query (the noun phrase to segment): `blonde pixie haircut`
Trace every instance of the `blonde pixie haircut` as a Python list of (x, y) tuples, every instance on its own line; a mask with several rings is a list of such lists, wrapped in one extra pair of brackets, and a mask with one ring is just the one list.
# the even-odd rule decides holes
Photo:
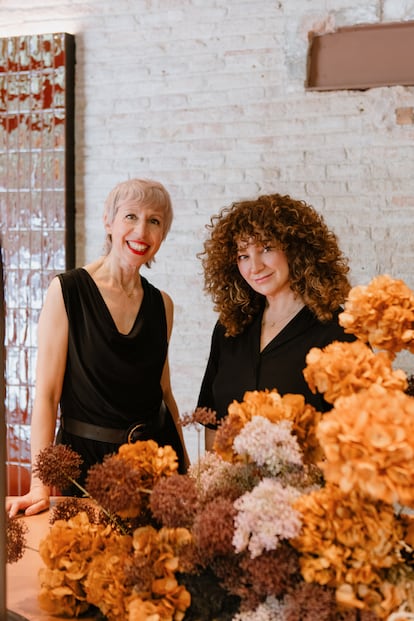
[[(173, 210), (170, 195), (164, 186), (159, 182), (149, 179), (144, 179), (134, 178), (117, 184), (111, 191), (107, 197), (104, 204), (104, 216), (110, 224), (113, 222), (120, 203), (127, 201), (135, 201), (143, 205), (154, 205), (160, 208), (164, 211), (163, 232), (163, 240), (165, 239), (170, 229), (173, 218)], [(111, 234), (107, 234), (105, 239), (104, 254), (108, 254), (112, 246)]]

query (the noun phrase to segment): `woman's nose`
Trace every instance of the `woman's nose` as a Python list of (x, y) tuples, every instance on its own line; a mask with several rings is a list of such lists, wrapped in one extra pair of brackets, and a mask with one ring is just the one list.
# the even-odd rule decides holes
[(251, 268), (254, 273), (260, 272), (263, 267), (263, 262), (261, 256), (256, 254), (252, 256), (251, 261)]

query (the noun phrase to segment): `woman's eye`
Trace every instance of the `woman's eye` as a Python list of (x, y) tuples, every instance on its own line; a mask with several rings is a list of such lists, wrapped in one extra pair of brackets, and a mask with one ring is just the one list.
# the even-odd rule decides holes
[(247, 257), (247, 255), (243, 254), (239, 254), (237, 258), (238, 261), (241, 261), (246, 259)]
[(150, 222), (153, 224), (154, 224), (159, 226), (161, 223), (159, 219), (157, 218), (151, 218)]
[(136, 215), (131, 213), (132, 214), (126, 214), (125, 218), (128, 219), (135, 219), (136, 217)]
[(263, 251), (266, 252), (268, 252), (274, 249), (273, 248), (271, 245), (266, 245), (263, 247)]

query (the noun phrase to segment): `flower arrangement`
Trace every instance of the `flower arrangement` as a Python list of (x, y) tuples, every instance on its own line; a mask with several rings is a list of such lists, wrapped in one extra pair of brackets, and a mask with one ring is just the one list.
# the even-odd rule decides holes
[[(402, 371), (391, 368), (395, 353), (405, 348), (414, 353), (414, 294), (401, 282), (382, 275), (366, 286), (352, 289), (339, 322), (359, 339), (351, 343), (336, 343), (309, 352), (304, 373), (311, 390), (322, 392), (333, 408), (323, 415), (306, 403), (301, 395), (280, 395), (276, 390), (246, 392), (243, 402), (232, 402), (215, 435), (214, 452), (204, 454), (184, 475), (177, 474), (177, 460), (173, 450), (150, 441), (120, 446), (119, 452), (90, 469), (84, 491), (85, 499), (64, 499), (52, 509), (50, 530), (38, 549), (45, 565), (40, 572), (40, 605), (51, 614), (76, 617), (93, 610), (111, 621), (372, 621), (376, 620), (405, 621), (414, 619), (414, 514), (414, 411), (413, 380)], [(45, 483), (58, 486), (76, 479), (79, 457), (66, 447), (53, 445), (40, 454), (35, 468)], [(213, 412), (199, 409), (183, 420), (186, 425), (213, 422)]]

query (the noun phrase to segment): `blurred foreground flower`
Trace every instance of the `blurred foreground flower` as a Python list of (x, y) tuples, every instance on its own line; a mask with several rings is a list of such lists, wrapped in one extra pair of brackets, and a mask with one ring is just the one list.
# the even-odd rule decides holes
[(404, 348), (414, 354), (414, 294), (402, 280), (393, 279), (387, 275), (380, 275), (375, 278), (366, 286), (357, 286), (351, 289), (343, 311), (339, 317), (339, 321), (347, 333), (352, 333), (365, 342), (369, 342), (372, 347), (387, 351), (391, 358)]

